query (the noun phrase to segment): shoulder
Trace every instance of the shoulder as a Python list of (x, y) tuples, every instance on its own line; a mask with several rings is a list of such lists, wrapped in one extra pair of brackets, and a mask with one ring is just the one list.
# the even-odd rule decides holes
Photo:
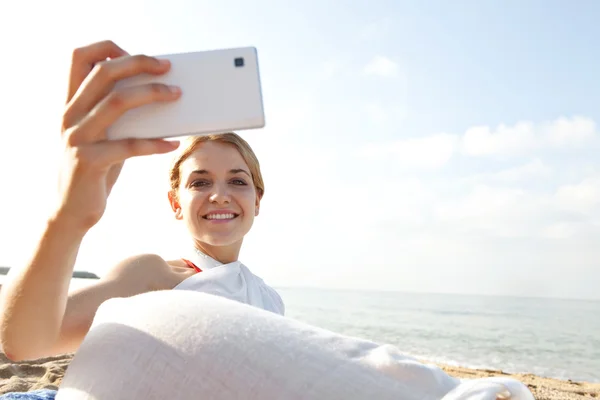
[(105, 276), (106, 280), (118, 281), (129, 286), (133, 285), (136, 286), (141, 285), (150, 288), (158, 281), (168, 273), (172, 267), (164, 258), (156, 254), (140, 254), (131, 256), (120, 261), (111, 268)]
[(260, 283), (260, 287), (263, 295), (269, 299), (269, 302), (271, 311), (275, 312), (281, 315), (285, 315), (285, 305), (283, 300), (281, 296), (277, 290), (273, 287), (266, 283), (263, 278), (260, 277), (254, 273), (245, 265), (241, 264), (243, 268), (249, 271)]
[(169, 265), (165, 259), (156, 254), (138, 254), (125, 258), (112, 267), (108, 275), (128, 275), (134, 273), (139, 273), (143, 272), (146, 273), (150, 271), (167, 268)]

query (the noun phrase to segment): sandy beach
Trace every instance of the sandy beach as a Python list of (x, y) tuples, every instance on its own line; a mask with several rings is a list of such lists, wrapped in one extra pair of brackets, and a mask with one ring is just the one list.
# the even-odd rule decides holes
[[(56, 389), (59, 385), (73, 355), (67, 355), (17, 363), (13, 363), (0, 352), (0, 394), (18, 391), (27, 391), (45, 388)], [(446, 372), (453, 376), (463, 378), (469, 378), (493, 376), (508, 376), (513, 377), (528, 385), (537, 400), (577, 400), (595, 398), (600, 399), (600, 383), (596, 384), (582, 382), (564, 381), (536, 376), (531, 374), (509, 374), (495, 370), (476, 370), (465, 368), (440, 365)]]
[(461, 378), (471, 378), (497, 376), (513, 377), (527, 385), (537, 400), (577, 400), (595, 398), (600, 398), (600, 383), (594, 383), (567, 381), (541, 377), (531, 374), (510, 374), (497, 370), (476, 370), (458, 367), (440, 365), (447, 373), (453, 376)]

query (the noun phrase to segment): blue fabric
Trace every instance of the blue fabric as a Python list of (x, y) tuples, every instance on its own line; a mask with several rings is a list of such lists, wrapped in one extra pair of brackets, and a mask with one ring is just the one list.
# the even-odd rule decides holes
[(0, 400), (54, 400), (58, 391), (47, 389), (42, 389), (28, 392), (17, 392), (7, 393), (0, 396)]

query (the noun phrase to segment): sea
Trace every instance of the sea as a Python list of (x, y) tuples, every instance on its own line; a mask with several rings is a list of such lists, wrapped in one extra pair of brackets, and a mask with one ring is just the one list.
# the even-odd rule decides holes
[(277, 288), (286, 305), (286, 316), (342, 334), (396, 346), (402, 353), (433, 362), (465, 367), (502, 370), (509, 373), (531, 373), (541, 376), (566, 380), (594, 382), (600, 383), (600, 301), (437, 294), (428, 294), (289, 288)]

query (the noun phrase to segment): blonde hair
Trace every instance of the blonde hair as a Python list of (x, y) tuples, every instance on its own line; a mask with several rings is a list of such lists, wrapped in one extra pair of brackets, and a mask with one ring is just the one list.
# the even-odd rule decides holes
[(238, 151), (248, 166), (259, 198), (262, 198), (265, 189), (258, 159), (250, 146), (245, 140), (235, 133), (231, 132), (226, 133), (192, 136), (183, 140), (178, 154), (173, 161), (170, 171), (170, 185), (172, 193), (176, 196), (181, 182), (180, 166), (197, 148), (202, 143), (212, 141), (233, 145)]

